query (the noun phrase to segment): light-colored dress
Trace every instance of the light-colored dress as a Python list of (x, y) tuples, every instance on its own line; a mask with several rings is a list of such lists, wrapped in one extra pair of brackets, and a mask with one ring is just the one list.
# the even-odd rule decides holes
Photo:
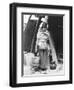
[(38, 31), (37, 36), (37, 40), (36, 45), (39, 47), (37, 48), (39, 53), (40, 59), (40, 67), (44, 69), (49, 67), (49, 60), (48, 53), (50, 49), (50, 46), (48, 42), (47, 42), (49, 39), (49, 33), (46, 29), (45, 31)]

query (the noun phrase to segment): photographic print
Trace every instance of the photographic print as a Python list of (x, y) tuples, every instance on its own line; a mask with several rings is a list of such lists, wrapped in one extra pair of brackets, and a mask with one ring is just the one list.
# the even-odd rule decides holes
[(34, 75), (32, 76), (39, 75), (64, 75), (64, 69), (63, 52), (63, 15), (59, 15), (51, 14), (47, 15), (41, 14), (43, 15), (39, 14), (24, 14), (23, 12), (22, 16), (23, 24), (22, 22), (23, 31), (22, 36), (24, 37), (22, 37), (23, 53), (23, 59), (22, 63), (23, 69), (22, 67), (23, 71), (23, 73), (22, 71), (23, 76)]
[(66, 6), (48, 5), (28, 4), (16, 3), (12, 3), (11, 5), (10, 3), (10, 86), (14, 87), (29, 86), (51, 85), (58, 84), (68, 84), (72, 83), (72, 7), (70, 6)]

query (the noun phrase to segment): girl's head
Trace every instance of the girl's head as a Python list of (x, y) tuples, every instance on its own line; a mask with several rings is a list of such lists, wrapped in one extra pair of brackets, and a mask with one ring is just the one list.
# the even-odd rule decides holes
[(43, 21), (41, 22), (48, 23), (48, 16), (46, 16), (40, 20)]

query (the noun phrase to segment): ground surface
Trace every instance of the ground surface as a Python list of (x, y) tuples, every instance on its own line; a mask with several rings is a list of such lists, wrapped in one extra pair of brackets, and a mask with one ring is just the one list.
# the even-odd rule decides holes
[(38, 76), (43, 75), (41, 76), (48, 75), (64, 75), (64, 66), (62, 64), (58, 64), (56, 69), (52, 70), (49, 68), (48, 70), (42, 71), (38, 70), (40, 71), (36, 71), (30, 70), (30, 67), (26, 66), (24, 66), (24, 76)]

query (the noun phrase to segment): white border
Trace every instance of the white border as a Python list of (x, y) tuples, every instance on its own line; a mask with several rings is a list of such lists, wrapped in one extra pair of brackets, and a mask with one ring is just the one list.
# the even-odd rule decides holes
[[(69, 80), (69, 10), (62, 10), (56, 9), (58, 10), (54, 9), (45, 9), (31, 8), (27, 8), (21, 7), (19, 8), (18, 6), (17, 11), (17, 83), (24, 83), (39, 82), (44, 82), (51, 81), (49, 82), (54, 81), (60, 81)], [(22, 33), (21, 26), (21, 13), (43, 13), (52, 14), (50, 13), (55, 14), (64, 14), (64, 20), (63, 18), (64, 23), (63, 21), (64, 24), (63, 29), (63, 52), (64, 56), (63, 54), (65, 65), (65, 72), (64, 76), (59, 76), (61, 75), (57, 76), (50, 76), (46, 77), (48, 76), (44, 77), (21, 77), (21, 64), (22, 66), (21, 61), (21, 55), (22, 57), (21, 52), (21, 31)]]

